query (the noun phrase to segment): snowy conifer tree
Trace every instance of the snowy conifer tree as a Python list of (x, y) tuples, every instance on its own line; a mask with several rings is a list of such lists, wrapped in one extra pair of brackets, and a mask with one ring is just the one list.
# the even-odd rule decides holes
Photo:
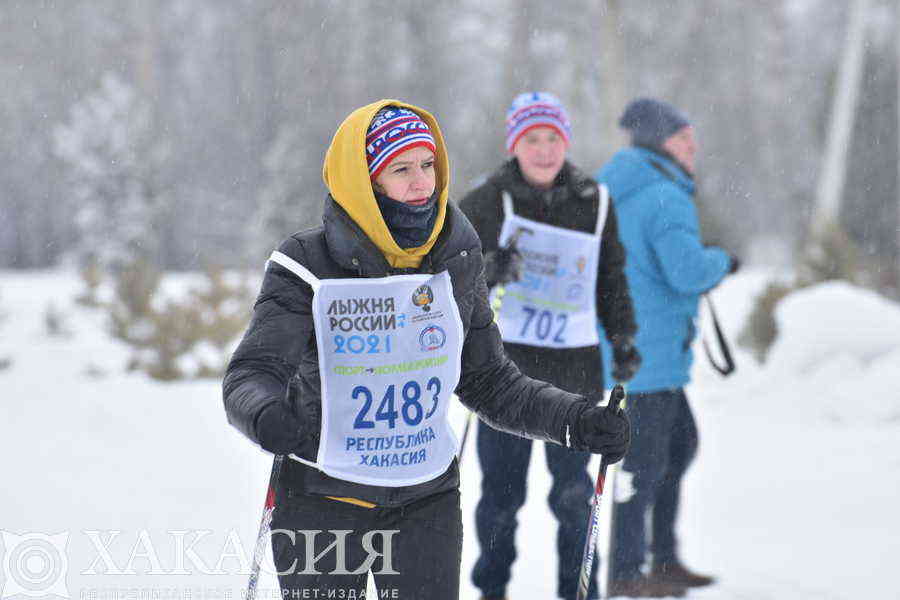
[(257, 198), (258, 207), (249, 232), (248, 247), (251, 261), (264, 260), (280, 241), (292, 233), (316, 223), (321, 214), (322, 197), (310, 198), (310, 179), (320, 172), (320, 161), (311, 160), (303, 144), (302, 130), (294, 125), (286, 125), (281, 127), (263, 159), (264, 184)]
[(103, 79), (99, 89), (73, 106), (68, 122), (57, 126), (55, 133), (55, 153), (67, 164), (71, 188), (70, 194), (78, 239), (72, 254), (81, 266), (94, 261), (104, 268), (117, 269), (139, 257), (154, 262), (159, 249), (158, 220), (165, 198), (160, 173), (166, 154), (165, 144), (161, 143), (152, 129), (152, 117), (149, 104), (137, 96), (134, 89), (109, 73)]

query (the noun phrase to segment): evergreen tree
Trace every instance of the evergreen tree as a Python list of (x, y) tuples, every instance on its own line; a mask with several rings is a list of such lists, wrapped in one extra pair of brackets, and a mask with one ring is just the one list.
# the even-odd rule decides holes
[(311, 203), (310, 192), (311, 184), (307, 179), (318, 172), (309, 170), (309, 165), (313, 162), (299, 126), (287, 124), (279, 128), (277, 136), (263, 158), (264, 181), (257, 199), (257, 210), (252, 222), (253, 226), (248, 229), (248, 245), (250, 261), (264, 261), (272, 250), (286, 237), (296, 231), (314, 225), (319, 219), (321, 214), (322, 198), (318, 196)]
[(117, 269), (139, 257), (155, 263), (159, 252), (159, 216), (168, 198), (160, 176), (167, 152), (166, 146), (153, 132), (149, 105), (138, 96), (133, 88), (110, 73), (103, 78), (100, 88), (71, 107), (69, 120), (55, 129), (55, 152), (67, 165), (70, 188), (69, 200), (77, 233), (77, 240), (71, 252), (80, 265), (95, 262), (105, 268)]

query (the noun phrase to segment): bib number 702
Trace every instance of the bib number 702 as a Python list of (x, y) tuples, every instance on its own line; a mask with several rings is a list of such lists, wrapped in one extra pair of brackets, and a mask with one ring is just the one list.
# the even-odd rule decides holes
[(409, 381), (402, 385), (401, 392), (402, 403), (399, 412), (396, 408), (396, 384), (390, 384), (385, 391), (372, 421), (370, 414), (374, 398), (372, 391), (366, 386), (357, 386), (352, 390), (351, 395), (354, 400), (362, 399), (363, 403), (354, 421), (354, 429), (374, 429), (377, 421), (387, 421), (389, 429), (395, 429), (397, 420), (402, 418), (403, 422), (409, 426), (416, 426), (433, 415), (438, 406), (441, 389), (441, 381), (436, 377), (431, 377), (426, 384), (425, 388), (431, 404), (427, 411), (421, 402), (423, 391), (419, 383), (413, 380)]
[(521, 306), (522, 310), (525, 314), (525, 318), (519, 335), (523, 338), (533, 337), (541, 341), (547, 340), (552, 334), (552, 341), (556, 343), (565, 343), (565, 331), (568, 320), (568, 315), (564, 313), (556, 313), (546, 310), (539, 311), (538, 309), (530, 306)]

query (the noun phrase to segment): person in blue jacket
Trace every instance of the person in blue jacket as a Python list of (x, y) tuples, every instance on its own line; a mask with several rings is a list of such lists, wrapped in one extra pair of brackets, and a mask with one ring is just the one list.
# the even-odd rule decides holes
[[(683, 595), (688, 587), (710, 585), (714, 578), (692, 572), (680, 562), (675, 534), (680, 482), (697, 449), (697, 429), (683, 388), (689, 381), (699, 297), (736, 270), (740, 262), (720, 248), (703, 246), (694, 199), (694, 164), (697, 146), (690, 120), (668, 103), (646, 98), (631, 101), (618, 123), (631, 134), (632, 146), (620, 150), (595, 176), (609, 188), (619, 220), (619, 236), (626, 250), (626, 276), (631, 291), (638, 328), (635, 342), (644, 362), (629, 385), (628, 414), (633, 426), (633, 441), (622, 467), (625, 476), (631, 474), (634, 493), (630, 499), (615, 506), (614, 552), (610, 566), (610, 596), (658, 597)], [(652, 561), (648, 575), (641, 574), (649, 539)], [(611, 353), (605, 347), (600, 355), (607, 361)], [(650, 531), (646, 532), (645, 517), (650, 512)]]

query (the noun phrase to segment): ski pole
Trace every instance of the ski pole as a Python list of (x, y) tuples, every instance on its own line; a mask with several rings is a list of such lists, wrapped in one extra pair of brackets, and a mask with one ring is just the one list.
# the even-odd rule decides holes
[[(505, 284), (498, 284), (493, 288), (494, 292), (490, 305), (493, 312), (495, 321), (499, 319), (500, 312), (502, 307), (503, 299), (506, 293), (506, 289)], [(517, 244), (520, 237), (524, 234), (534, 235), (533, 229), (523, 227), (519, 227), (510, 237), (504, 249), (513, 252), (517, 251)], [(461, 460), (470, 429), (472, 418), (471, 411), (467, 417), (459, 447), (458, 458)]]
[[(608, 472), (608, 481), (609, 495), (612, 502), (609, 517), (606, 523), (607, 541), (605, 556), (601, 576), (601, 593), (600, 598), (605, 599), (609, 598), (609, 586), (612, 575), (612, 558), (615, 551), (615, 546), (614, 533), (616, 512), (615, 507), (617, 495), (618, 475), (621, 468), (621, 464), (617, 464), (611, 466)], [(624, 411), (627, 402), (623, 402), (621, 407)]]
[(461, 438), (459, 449), (457, 457), (459, 462), (461, 462), (463, 455), (464, 450), (466, 443), (470, 430), (472, 419), (473, 414), (471, 411), (467, 411), (466, 419), (463, 431)]
[(252, 559), (251, 570), (245, 600), (255, 600), (259, 574), (270, 530), (272, 515), (275, 504), (275, 486), (279, 476), (284, 456), (276, 455), (273, 461), (261, 521)]
[[(606, 472), (609, 465), (606, 456), (602, 456), (599, 468), (595, 490), (592, 500), (592, 506), (587, 537), (585, 543), (576, 600), (586, 600), (588, 594), (591, 578), (591, 572), (596, 551), (596, 547), (600, 526), (599, 520), (600, 514), (600, 504), (604, 488)], [(616, 412), (621, 410), (620, 404), (625, 398), (625, 390), (621, 383), (617, 383), (612, 390), (606, 410)]]
[(611, 500), (611, 505), (608, 519), (605, 525), (607, 536), (607, 540), (604, 557), (604, 561), (601, 567), (600, 579), (599, 583), (601, 587), (599, 597), (604, 600), (609, 599), (609, 587), (612, 576), (612, 558), (615, 551), (614, 539), (615, 525), (615, 505), (617, 494), (617, 481), (620, 465), (613, 465), (608, 472), (608, 484), (609, 496)]

